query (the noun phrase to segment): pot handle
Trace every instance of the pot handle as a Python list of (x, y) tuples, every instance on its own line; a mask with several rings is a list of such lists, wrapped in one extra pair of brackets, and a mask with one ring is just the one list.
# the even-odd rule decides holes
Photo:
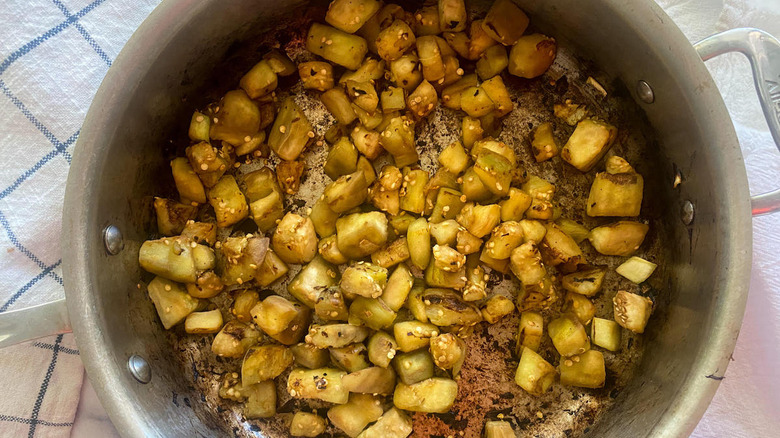
[[(716, 56), (730, 52), (739, 52), (745, 55), (750, 62), (753, 73), (755, 85), (770, 132), (780, 151), (780, 42), (770, 34), (761, 30), (752, 28), (736, 28), (713, 35), (695, 44), (694, 47), (702, 59), (706, 61)], [(780, 189), (774, 191), (761, 194), (751, 197), (752, 212), (754, 216), (780, 211)]]
[(0, 348), (49, 335), (72, 332), (65, 299), (62, 299), (31, 307), (0, 313)]

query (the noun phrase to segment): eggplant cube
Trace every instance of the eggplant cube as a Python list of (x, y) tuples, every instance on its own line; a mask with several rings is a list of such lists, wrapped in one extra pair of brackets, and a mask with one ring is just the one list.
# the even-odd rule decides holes
[(591, 119), (585, 119), (577, 124), (577, 126), (564, 147), (561, 152), (561, 158), (582, 172), (588, 172), (606, 153), (614, 142), (617, 136), (617, 128), (606, 123)]

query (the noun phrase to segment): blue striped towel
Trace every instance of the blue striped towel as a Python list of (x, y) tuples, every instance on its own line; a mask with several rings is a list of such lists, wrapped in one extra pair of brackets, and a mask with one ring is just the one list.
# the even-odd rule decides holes
[[(0, 9), (0, 120), (4, 121), (0, 135), (0, 312), (18, 309), (64, 297), (59, 241), (63, 195), (73, 147), (89, 105), (108, 68), (132, 33), (160, 0), (9, 0)], [(0, 436), (69, 437), (78, 403), (83, 376), (83, 369), (73, 337), (68, 333), (0, 350), (0, 387), (4, 388), (4, 396), (0, 398)]]

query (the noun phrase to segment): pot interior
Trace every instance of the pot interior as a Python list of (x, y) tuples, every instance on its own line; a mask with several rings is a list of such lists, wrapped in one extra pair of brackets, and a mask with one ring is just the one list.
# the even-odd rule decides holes
[[(607, 386), (598, 390), (568, 389), (558, 385), (542, 398), (530, 397), (512, 382), (517, 359), (512, 354), (518, 314), (478, 331), (467, 340), (469, 351), (461, 382), (462, 395), (453, 413), (436, 416), (414, 415), (416, 430), (442, 435), (478, 436), (486, 419), (505, 418), (526, 436), (637, 436), (685, 433), (695, 425), (724, 370), (729, 351), (712, 352), (706, 341), (728, 337), (732, 347), (737, 329), (724, 323), (741, 319), (740, 298), (744, 303), (744, 259), (736, 256), (749, 247), (749, 229), (738, 229), (744, 222), (744, 172), (733, 172), (733, 186), (724, 181), (724, 155), (733, 154), (733, 133), (711, 132), (723, 114), (716, 98), (706, 120), (698, 106), (713, 92), (692, 91), (663, 48), (636, 29), (632, 12), (602, 1), (583, 8), (579, 1), (519, 1), (530, 16), (535, 29), (558, 38), (560, 51), (548, 78), (529, 81), (506, 77), (517, 109), (505, 118), (500, 139), (513, 146), (528, 171), (556, 184), (563, 215), (592, 227), (612, 221), (585, 217), (582, 206), (594, 175), (584, 175), (558, 160), (537, 165), (530, 154), (530, 131), (538, 123), (554, 120), (552, 105), (567, 100), (587, 104), (597, 115), (618, 126), (620, 136), (610, 153), (626, 158), (646, 180), (642, 218), (650, 222), (646, 256), (660, 267), (642, 291), (654, 297), (656, 308), (644, 336), (625, 333), (621, 353), (607, 355)], [(65, 215), (91, 232), (77, 235), (65, 251), (79, 251), (65, 270), (78, 270), (69, 282), (68, 301), (90, 375), (120, 431), (128, 435), (287, 436), (284, 415), (268, 421), (242, 419), (240, 407), (217, 398), (219, 375), (240, 369), (240, 362), (213, 357), (210, 352), (211, 336), (184, 335), (181, 327), (165, 333), (143, 286), (151, 277), (138, 269), (137, 249), (155, 230), (151, 197), (175, 194), (168, 162), (188, 145), (187, 128), (191, 112), (221, 98), (268, 49), (281, 46), (296, 61), (306, 56), (302, 41), (312, 20), (321, 21), (328, 2), (227, 1), (203, 2), (177, 1), (162, 5), (140, 29), (117, 60), (93, 104), (74, 159), (74, 171), (85, 168), (84, 186), (75, 189), (72, 175), (66, 201), (90, 202), (83, 212)], [(439, 109), (416, 132), (425, 170), (432, 169), (439, 151), (459, 136), (459, 119), (452, 111)], [(314, 147), (306, 153), (307, 175), (299, 195), (286, 199), (287, 211), (305, 211), (329, 180), (319, 172), (328, 149)], [(313, 96), (292, 88), (320, 136), (334, 121)], [(99, 230), (112, 223), (125, 233), (125, 250), (111, 258), (100, 252)], [(139, 385), (126, 371), (127, 357), (136, 353), (148, 359), (154, 374), (151, 384)], [(628, 87), (643, 78), (656, 87), (656, 103), (639, 107)], [(287, 395), (284, 376), (278, 378), (278, 412), (291, 413), (304, 407)], [(610, 269), (604, 294), (638, 289)], [(696, 200), (696, 221), (688, 227), (678, 218), (682, 198)], [(619, 263), (583, 244), (589, 262), (614, 267)], [(494, 289), (509, 295), (516, 286), (512, 280), (492, 275)], [(585, 81), (593, 77), (610, 92), (605, 99)], [(663, 15), (654, 17), (645, 33), (665, 28)], [(491, 2), (468, 2), (478, 18)], [(597, 309), (597, 316), (611, 318), (612, 306)], [(683, 185), (673, 189), (674, 174), (683, 174)], [(684, 404), (686, 415), (675, 420), (674, 410)], [(556, 131), (560, 140), (572, 131), (563, 130)], [(728, 148), (721, 156), (713, 146)], [(683, 392), (696, 403), (684, 403)], [(259, 162), (240, 171), (256, 170)], [(542, 351), (552, 349), (547, 338)], [(138, 412), (126, 412), (127, 402)], [(690, 76), (702, 73), (691, 66)], [(738, 310), (724, 306), (725, 298)], [(713, 367), (708, 376), (699, 369)]]

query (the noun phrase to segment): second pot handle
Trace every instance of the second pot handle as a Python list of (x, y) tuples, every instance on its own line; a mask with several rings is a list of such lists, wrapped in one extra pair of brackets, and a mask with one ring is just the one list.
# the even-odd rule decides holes
[[(771, 35), (761, 30), (750, 28), (736, 28), (713, 35), (693, 45), (704, 62), (723, 53), (738, 52), (744, 54), (749, 60), (753, 73), (755, 85), (770, 132), (780, 151), (780, 42)], [(752, 211), (753, 216), (780, 211), (780, 189), (751, 197)]]
[(0, 348), (26, 341), (50, 335), (70, 332), (71, 328), (65, 298), (31, 307), (0, 313)]

